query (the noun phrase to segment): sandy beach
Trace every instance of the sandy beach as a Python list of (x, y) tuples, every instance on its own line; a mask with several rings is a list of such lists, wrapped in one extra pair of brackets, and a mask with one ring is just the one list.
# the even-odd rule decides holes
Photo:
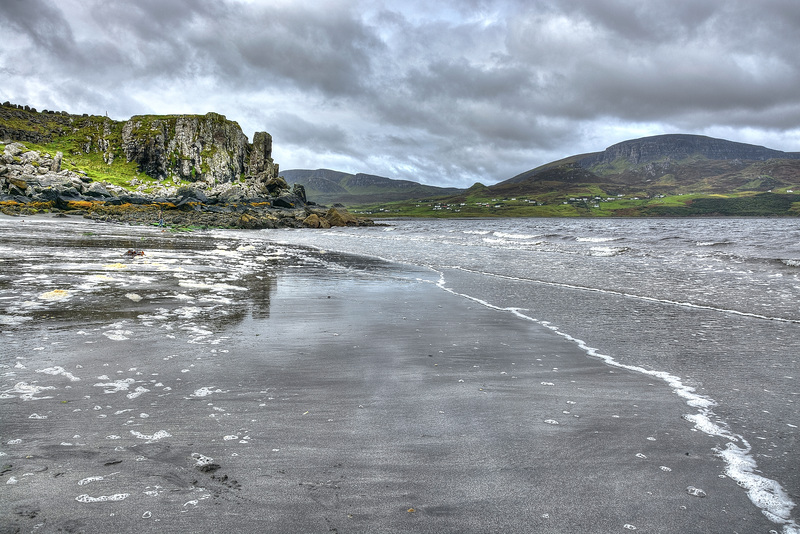
[[(149, 228), (125, 238), (145, 245), (142, 258), (117, 259), (128, 246), (117, 227), (94, 225), (57, 230), (53, 244), (79, 238), (102, 257), (66, 260), (55, 251), (48, 267), (30, 258), (6, 267), (0, 287), (3, 306), (0, 450), (3, 464), (0, 532), (623, 532), (767, 532), (775, 528), (730, 478), (713, 450), (722, 441), (691, 428), (685, 404), (662, 381), (608, 366), (550, 330), (439, 289), (430, 275), (376, 261), (303, 250), (259, 249), (257, 245), (194, 233), (187, 244)], [(236, 275), (229, 265), (248, 266)]]

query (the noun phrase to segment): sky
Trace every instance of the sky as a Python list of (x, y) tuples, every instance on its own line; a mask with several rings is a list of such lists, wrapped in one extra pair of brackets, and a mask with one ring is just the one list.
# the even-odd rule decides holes
[(620, 141), (667, 133), (701, 134), (788, 151), (800, 151), (800, 0), (325, 0), (0, 0), (0, 100), (44, 109), (103, 115), (122, 121), (139, 114), (204, 114), (213, 110), (238, 123), (251, 141), (255, 130), (273, 135), (273, 157), (283, 170), (327, 168), (352, 173), (365, 173), (447, 187), (468, 187), (476, 182), (490, 185), (562, 157), (601, 150)]

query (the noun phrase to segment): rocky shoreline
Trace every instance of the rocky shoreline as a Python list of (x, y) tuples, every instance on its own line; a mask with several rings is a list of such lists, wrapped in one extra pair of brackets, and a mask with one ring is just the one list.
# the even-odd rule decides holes
[(54, 156), (27, 148), (21, 143), (13, 142), (5, 145), (0, 161), (0, 212), (13, 216), (27, 216), (40, 214), (73, 215), (98, 221), (133, 224), (154, 224), (172, 227), (208, 227), (253, 229), (290, 227), (327, 228), (334, 226), (370, 226), (375, 224), (371, 220), (354, 216), (342, 207), (327, 208), (308, 201), (302, 186), (290, 187), (280, 176), (274, 176), (265, 181), (257, 194), (232, 186), (210, 194), (200, 188), (191, 186), (162, 188), (151, 194), (95, 181), (82, 172), (61, 169), (62, 156), (60, 152)]

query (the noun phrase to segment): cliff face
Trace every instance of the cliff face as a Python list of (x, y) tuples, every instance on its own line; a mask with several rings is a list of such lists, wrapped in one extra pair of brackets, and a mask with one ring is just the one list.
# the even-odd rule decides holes
[(135, 162), (139, 172), (168, 184), (189, 181), (196, 187), (212, 194), (228, 192), (234, 187), (240, 196), (251, 197), (265, 194), (267, 184), (278, 180), (279, 167), (272, 159), (272, 138), (267, 132), (256, 132), (251, 144), (238, 124), (217, 113), (202, 115), (135, 116), (126, 121), (115, 121), (106, 117), (69, 115), (65, 112), (38, 112), (34, 109), (25, 109), (6, 103), (0, 109), (0, 140), (25, 141), (44, 145), (54, 142), (61, 142), (70, 146), (72, 153), (80, 152), (87, 155), (98, 154), (109, 168), (117, 161)]
[(209, 189), (245, 178), (251, 178), (262, 184), (277, 177), (279, 168), (271, 158), (271, 136), (265, 132), (257, 132), (251, 145), (238, 124), (216, 113), (209, 113), (204, 116), (186, 115), (157, 118), (150, 116), (135, 116), (123, 124), (121, 131), (121, 145), (127, 161), (135, 161), (142, 172), (156, 178), (170, 178), (195, 182)]
[(178, 116), (163, 118), (136, 116), (123, 124), (121, 132), (122, 149), (128, 161), (135, 161), (141, 170), (152, 177), (176, 177), (182, 180), (205, 182), (208, 187), (233, 181), (247, 173), (249, 145), (247, 138), (236, 123), (226, 120), (224, 116), (212, 112), (204, 116)]

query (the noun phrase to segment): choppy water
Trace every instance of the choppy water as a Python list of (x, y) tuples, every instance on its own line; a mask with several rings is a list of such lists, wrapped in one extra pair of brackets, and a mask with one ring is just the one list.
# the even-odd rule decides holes
[(534, 321), (583, 346), (590, 355), (667, 381), (692, 409), (684, 416), (696, 423), (695, 429), (726, 438), (716, 454), (726, 461), (726, 473), (747, 491), (752, 501), (787, 532), (797, 531), (792, 509), (800, 497), (800, 416), (798, 412), (800, 385), (800, 222), (790, 219), (570, 220), (560, 219), (515, 219), (507, 220), (399, 220), (384, 228), (335, 229), (315, 232), (288, 230), (265, 232), (264, 238), (345, 252), (375, 256), (397, 262), (430, 268), (441, 276), (440, 287), (499, 310), (512, 310), (522, 319)]

